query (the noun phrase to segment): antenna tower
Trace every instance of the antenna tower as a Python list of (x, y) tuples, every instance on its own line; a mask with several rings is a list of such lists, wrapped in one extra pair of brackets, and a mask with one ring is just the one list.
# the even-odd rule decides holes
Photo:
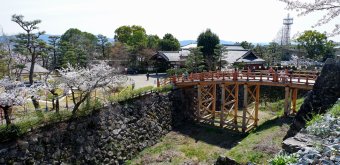
[(284, 18), (283, 21), (283, 26), (284, 24), (282, 31), (281, 41), (281, 45), (285, 46), (290, 45), (290, 34), (291, 26), (293, 23), (293, 18), (290, 17), (288, 13), (287, 18)]

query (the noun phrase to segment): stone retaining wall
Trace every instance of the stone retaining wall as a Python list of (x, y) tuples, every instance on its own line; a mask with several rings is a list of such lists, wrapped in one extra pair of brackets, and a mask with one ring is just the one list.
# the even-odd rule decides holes
[(62, 162), (74, 164), (122, 164), (125, 160), (130, 159), (143, 149), (158, 142), (158, 140), (172, 129), (172, 104), (168, 95), (151, 94), (143, 97), (105, 108), (88, 116), (68, 121), (50, 125), (34, 130), (21, 138), (5, 144), (0, 144), (0, 164), (34, 164), (58, 164)]

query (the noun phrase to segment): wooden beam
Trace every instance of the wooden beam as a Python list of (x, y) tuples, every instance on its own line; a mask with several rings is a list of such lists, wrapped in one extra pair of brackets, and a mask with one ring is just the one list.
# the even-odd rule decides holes
[(200, 84), (197, 85), (198, 95), (198, 116), (196, 117), (201, 118), (201, 106), (202, 102), (201, 93), (201, 88), (202, 88)]
[(237, 126), (237, 118), (238, 108), (238, 104), (239, 100), (238, 102), (239, 98), (238, 100), (239, 88), (239, 84), (237, 83), (235, 83), (235, 96), (234, 111), (234, 117), (233, 115), (234, 121), (234, 125)]
[(284, 115), (287, 116), (289, 115), (290, 111), (289, 103), (290, 99), (290, 88), (289, 87), (285, 87), (285, 96), (284, 111)]
[[(247, 116), (248, 100), (246, 99), (244, 99), (243, 115), (242, 116), (242, 132), (245, 132), (246, 130), (246, 126), (247, 128), (246, 123)], [(247, 98), (249, 90), (248, 87), (249, 86), (245, 84), (244, 87), (244, 98)]]
[(296, 107), (296, 103), (298, 91), (298, 89), (296, 88), (293, 89), (292, 100), (292, 104), (293, 108), (292, 106), (293, 113), (296, 113), (297, 112)]
[(225, 84), (221, 84), (220, 86), (221, 88), (221, 101), (220, 116), (220, 127), (223, 127), (224, 125), (224, 121), (225, 105), (225, 101), (226, 103), (225, 96)]
[(212, 101), (212, 119), (215, 120), (216, 115), (215, 117), (216, 107), (216, 84), (214, 83), (211, 85), (213, 86), (212, 89), (212, 98), (213, 96)]
[(258, 124), (258, 112), (259, 108), (260, 96), (260, 85), (257, 85), (256, 88), (256, 94), (255, 109), (255, 120), (254, 123), (256, 127)]
[(248, 85), (244, 84), (244, 93), (243, 98), (244, 96), (243, 103), (243, 107), (246, 108), (247, 108), (248, 104)]

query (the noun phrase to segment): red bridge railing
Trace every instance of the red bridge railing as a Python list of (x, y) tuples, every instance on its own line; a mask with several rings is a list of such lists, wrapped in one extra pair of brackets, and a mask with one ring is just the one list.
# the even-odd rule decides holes
[(207, 81), (261, 81), (283, 83), (287, 83), (304, 84), (310, 86), (314, 85), (315, 81), (319, 74), (319, 72), (311, 71), (294, 71), (292, 74), (286, 71), (274, 72), (265, 71), (261, 70), (262, 71), (249, 72), (251, 71), (244, 71), (240, 72), (236, 71), (215, 71), (196, 73), (191, 73), (186, 75), (184, 74), (175, 76), (171, 76), (167, 78), (160, 80), (160, 85), (164, 85), (172, 83), (175, 84), (188, 82)]

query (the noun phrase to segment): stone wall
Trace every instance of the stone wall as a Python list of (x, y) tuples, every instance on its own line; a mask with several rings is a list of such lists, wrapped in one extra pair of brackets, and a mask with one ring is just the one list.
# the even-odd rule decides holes
[(169, 96), (171, 101), (173, 105), (173, 123), (175, 127), (185, 123), (188, 122), (194, 122), (197, 118), (197, 110), (198, 106), (197, 99), (197, 89), (193, 88), (183, 88), (181, 89), (176, 89), (172, 91)]
[(68, 121), (50, 125), (34, 130), (23, 137), (4, 144), (0, 144), (0, 164), (34, 164), (58, 164), (62, 162), (73, 164), (122, 164), (125, 160), (130, 159), (143, 149), (158, 142), (158, 140), (172, 129), (172, 104), (168, 95), (152, 94), (118, 104), (111, 107), (107, 107), (88, 116)]
[(311, 119), (313, 114), (325, 114), (326, 110), (333, 106), (340, 97), (340, 59), (327, 59), (321, 73), (316, 81), (312, 91), (309, 92), (298, 112), (295, 117), (293, 123), (284, 139), (286, 139), (293, 136), (303, 128), (305, 128), (306, 120)]

